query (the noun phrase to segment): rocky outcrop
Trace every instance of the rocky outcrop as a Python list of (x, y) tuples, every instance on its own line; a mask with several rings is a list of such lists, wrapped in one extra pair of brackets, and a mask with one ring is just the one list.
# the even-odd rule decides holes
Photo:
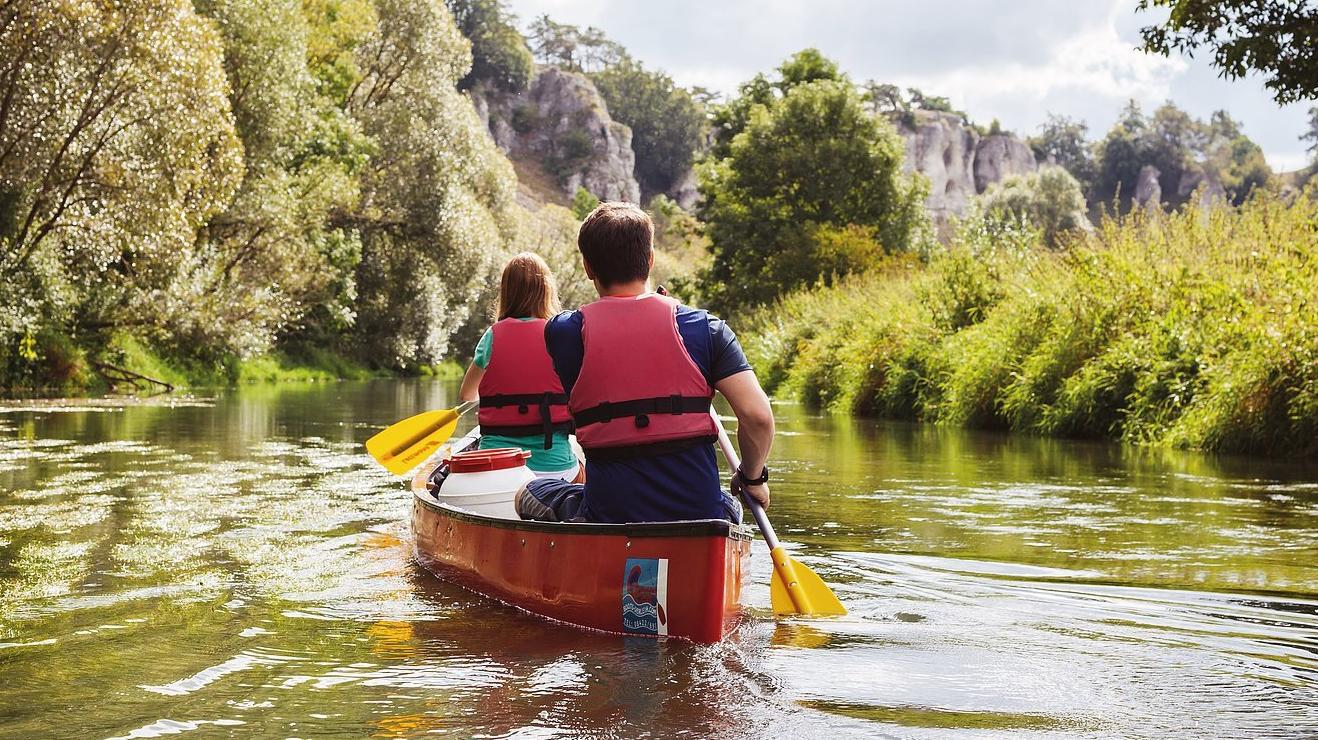
[(905, 142), (904, 171), (921, 173), (929, 180), (929, 193), (925, 205), (937, 221), (944, 221), (965, 211), (970, 201), (978, 192), (974, 177), (974, 166), (978, 135), (974, 130), (964, 125), (959, 117), (949, 114), (934, 114), (920, 113), (914, 121), (897, 121), (898, 129)]
[(689, 212), (693, 211), (699, 202), (700, 196), (695, 168), (690, 168), (665, 194), (683, 209)]
[(480, 88), (473, 90), (472, 97), (477, 110), (497, 145), (513, 159), (534, 159), (569, 196), (582, 186), (601, 200), (640, 201), (640, 188), (634, 176), (635, 157), (631, 145), (632, 133), (628, 126), (612, 120), (603, 99), (586, 76), (553, 68), (541, 68), (525, 92), (514, 94)]
[(937, 223), (944, 224), (952, 217), (964, 215), (974, 197), (1007, 177), (1036, 171), (1037, 167), (1032, 151), (1023, 141), (1008, 133), (997, 133), (983, 136), (956, 114), (931, 111), (917, 111), (908, 116), (895, 119), (895, 124), (905, 143), (904, 171), (918, 172), (927, 178), (930, 186), (926, 206)]
[(1009, 177), (1032, 173), (1038, 168), (1032, 149), (1025, 143), (1011, 134), (998, 133), (986, 136), (980, 140), (976, 148), (974, 167), (974, 176), (977, 192), (982, 193), (991, 185)]
[(1150, 165), (1144, 165), (1139, 172), (1133, 197), (1133, 201), (1136, 206), (1152, 210), (1161, 209), (1162, 191), (1159, 179), (1161, 174), (1157, 167)]

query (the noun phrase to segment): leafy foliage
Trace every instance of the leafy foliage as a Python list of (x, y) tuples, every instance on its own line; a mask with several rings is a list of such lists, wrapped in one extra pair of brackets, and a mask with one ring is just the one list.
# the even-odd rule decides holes
[(184, 0), (134, 0), (112, 6), (90, 2), (11, 3), (0, 6), (0, 176), (0, 200), (5, 203), (4, 233), (0, 233), (0, 329), (6, 346), (25, 336), (81, 336), (101, 333), (116, 325), (134, 325), (147, 332), (164, 333), (191, 313), (186, 300), (198, 278), (223, 258), (196, 243), (196, 230), (225, 207), (242, 176), (242, 155), (229, 106), (220, 39)]
[(525, 39), (516, 27), (516, 19), (503, 0), (444, 0), (460, 31), (471, 43), (473, 60), (471, 69), (459, 82), (459, 89), (469, 89), (481, 81), (487, 81), (498, 89), (517, 93), (526, 88), (532, 76), (534, 60)]
[[(1112, 202), (1120, 196), (1120, 206), (1127, 207), (1134, 192), (1141, 168), (1149, 164), (1157, 169), (1164, 203), (1173, 207), (1187, 202), (1195, 186), (1214, 176), (1222, 178), (1219, 183), (1233, 202), (1242, 203), (1253, 189), (1267, 182), (1272, 174), (1258, 147), (1240, 132), (1239, 125), (1224, 111), (1217, 111), (1208, 123), (1194, 119), (1170, 102), (1159, 107), (1151, 117), (1146, 117), (1133, 100), (1106, 136), (1095, 145), (1095, 171), (1090, 197), (1091, 201)], [(1205, 171), (1204, 164), (1211, 165), (1210, 171)]]
[(1141, 0), (1137, 9), (1169, 8), (1165, 23), (1143, 27), (1141, 31), (1146, 51), (1167, 55), (1174, 51), (1189, 54), (1204, 46), (1211, 50), (1214, 65), (1225, 78), (1237, 79), (1256, 71), (1266, 78), (1265, 83), (1280, 105), (1318, 96), (1318, 7), (1308, 2), (1265, 0)]
[(1089, 228), (1089, 222), (1085, 215), (1086, 203), (1080, 184), (1066, 170), (1056, 166), (1045, 166), (1036, 172), (1008, 178), (991, 186), (976, 203), (980, 217), (986, 220), (990, 228), (997, 230), (1017, 224), (1025, 224), (1039, 230), (1043, 243), (1052, 248), (1060, 247), (1067, 236)]
[(441, 358), (450, 334), (473, 311), (487, 265), (516, 228), (510, 215), (514, 177), (456, 85), (471, 68), (470, 47), (439, 0), (161, 0), (128, 0), (110, 5), (82, 0), (40, 0), (0, 5), (0, 176), (0, 383), (41, 383), (79, 375), (79, 366), (137, 341), (212, 367), (270, 349), (275, 343), (356, 347), (376, 364), (409, 367)]
[(580, 28), (574, 25), (555, 22), (545, 14), (532, 21), (528, 34), (535, 61), (546, 66), (553, 66), (570, 71), (589, 74), (602, 71), (629, 58), (625, 49), (619, 44), (609, 39), (600, 29), (593, 27)]
[[(842, 79), (821, 79), (795, 84), (790, 70), (812, 55), (805, 51), (783, 65), (783, 78), (767, 92), (762, 77), (742, 87), (757, 101), (748, 106), (737, 100), (729, 104), (724, 123), (737, 126), (743, 117), (746, 127), (727, 142), (727, 156), (709, 163), (701, 174), (701, 189), (705, 199), (700, 211), (711, 243), (712, 264), (701, 276), (702, 295), (720, 310), (767, 302), (784, 291), (866, 269), (880, 253), (905, 250), (923, 222), (922, 188), (901, 175), (902, 143), (889, 123), (866, 112), (852, 86)], [(822, 68), (813, 62), (799, 66), (816, 71)]]
[(626, 58), (590, 76), (607, 104), (611, 116), (631, 128), (636, 159), (635, 174), (645, 193), (650, 194), (668, 191), (690, 168), (696, 151), (700, 147), (705, 124), (705, 112), (692, 98), (689, 92), (674, 84), (669, 75), (645, 69), (639, 62)]
[(1088, 126), (1084, 123), (1064, 116), (1050, 114), (1045, 122), (1039, 128), (1038, 134), (1028, 140), (1038, 162), (1042, 164), (1053, 164), (1064, 168), (1078, 181), (1086, 193), (1090, 190), (1096, 175), (1096, 167), (1092, 150), (1087, 139)]

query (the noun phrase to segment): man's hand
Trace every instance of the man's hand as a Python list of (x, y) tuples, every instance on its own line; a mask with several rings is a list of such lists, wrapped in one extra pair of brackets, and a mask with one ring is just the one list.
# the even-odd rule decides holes
[(744, 493), (748, 495), (759, 503), (763, 508), (767, 510), (770, 504), (770, 492), (767, 483), (751, 485), (744, 485), (741, 480), (740, 476), (734, 473), (731, 483), (731, 489), (734, 496), (738, 496)]

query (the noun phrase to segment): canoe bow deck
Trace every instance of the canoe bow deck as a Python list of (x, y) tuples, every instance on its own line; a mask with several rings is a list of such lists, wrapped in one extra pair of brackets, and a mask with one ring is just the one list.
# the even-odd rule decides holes
[[(739, 616), (742, 579), (749, 569), (751, 530), (722, 520), (624, 524), (569, 524), (502, 519), (466, 512), (439, 502), (427, 489), (426, 480), (441, 456), (437, 455), (413, 479), (412, 525), (419, 563), (440, 577), (535, 614), (585, 628), (620, 634), (677, 637), (705, 643), (718, 642), (736, 627)], [(474, 438), (471, 434), (451, 448), (461, 450)]]

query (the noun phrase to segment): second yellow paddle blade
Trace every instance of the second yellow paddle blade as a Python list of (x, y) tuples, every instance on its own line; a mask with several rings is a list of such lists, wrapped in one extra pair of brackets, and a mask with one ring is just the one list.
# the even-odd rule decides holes
[(369, 453), (392, 474), (404, 474), (417, 466), (451, 437), (456, 428), (459, 417), (457, 410), (448, 409), (425, 412), (393, 424), (367, 440), (366, 447)]
[[(776, 563), (770, 585), (771, 605), (776, 615), (800, 614), (806, 616), (843, 616), (848, 612), (829, 587), (810, 569), (789, 556), (780, 550), (770, 553)], [(789, 588), (787, 579), (794, 576), (797, 589)], [(797, 591), (797, 597), (793, 598), (792, 590)]]

